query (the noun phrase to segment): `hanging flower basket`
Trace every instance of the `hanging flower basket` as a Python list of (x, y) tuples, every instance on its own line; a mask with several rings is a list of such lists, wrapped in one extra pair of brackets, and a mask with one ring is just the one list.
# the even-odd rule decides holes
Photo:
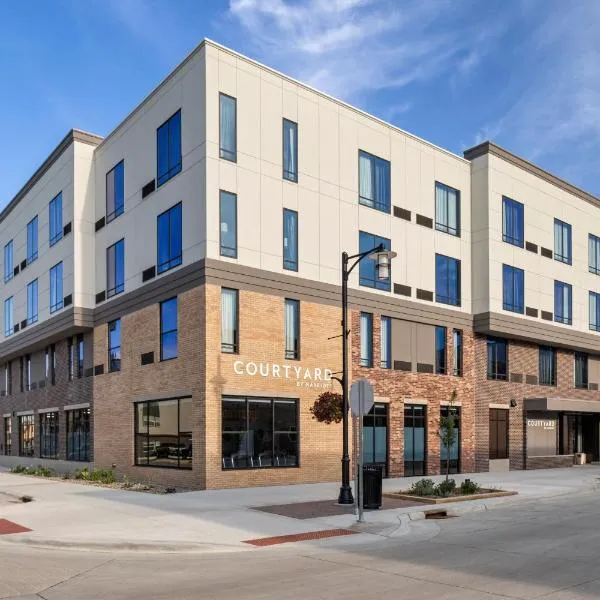
[(341, 422), (343, 418), (343, 399), (341, 394), (330, 392), (323, 392), (317, 399), (310, 410), (315, 420), (328, 424)]

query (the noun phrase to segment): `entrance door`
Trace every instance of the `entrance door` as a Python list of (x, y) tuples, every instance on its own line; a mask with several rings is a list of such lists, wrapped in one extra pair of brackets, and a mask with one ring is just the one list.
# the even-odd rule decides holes
[(404, 476), (415, 476), (424, 475), (426, 471), (426, 448), (425, 444), (426, 436), (426, 407), (423, 405), (406, 404), (404, 408)]
[(363, 464), (377, 465), (383, 467), (383, 476), (387, 477), (387, 458), (388, 436), (388, 417), (387, 404), (381, 403), (375, 403), (368, 414), (363, 417)]
[(600, 423), (598, 414), (587, 414), (582, 416), (582, 450), (586, 455), (587, 462), (596, 462), (600, 459), (599, 452), (599, 425)]

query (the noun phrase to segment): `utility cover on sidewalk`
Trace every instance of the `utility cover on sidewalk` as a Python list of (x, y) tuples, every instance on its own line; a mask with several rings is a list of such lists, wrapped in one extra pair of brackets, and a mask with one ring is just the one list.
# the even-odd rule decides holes
[(0, 535), (22, 533), (33, 531), (30, 529), (22, 526), (18, 524), (5, 519), (0, 519)]

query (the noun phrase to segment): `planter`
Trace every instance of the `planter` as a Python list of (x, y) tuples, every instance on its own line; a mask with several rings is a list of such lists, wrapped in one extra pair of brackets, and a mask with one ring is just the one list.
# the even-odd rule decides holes
[(474, 500), (511, 496), (515, 495), (519, 492), (498, 490), (483, 490), (482, 492), (469, 495), (455, 495), (443, 498), (434, 496), (417, 496), (402, 492), (396, 492), (384, 493), (382, 496), (403, 500), (418, 502), (426, 504), (441, 504), (461, 502)]

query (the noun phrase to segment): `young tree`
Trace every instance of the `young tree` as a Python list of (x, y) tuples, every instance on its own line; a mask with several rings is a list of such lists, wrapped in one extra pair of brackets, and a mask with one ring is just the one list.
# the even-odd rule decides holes
[(447, 415), (440, 418), (440, 424), (438, 434), (446, 454), (446, 482), (449, 478), (450, 464), (450, 457), (451, 449), (456, 442), (458, 437), (457, 420), (457, 411), (455, 405), (457, 394), (456, 390), (453, 390), (450, 396), (447, 407)]

